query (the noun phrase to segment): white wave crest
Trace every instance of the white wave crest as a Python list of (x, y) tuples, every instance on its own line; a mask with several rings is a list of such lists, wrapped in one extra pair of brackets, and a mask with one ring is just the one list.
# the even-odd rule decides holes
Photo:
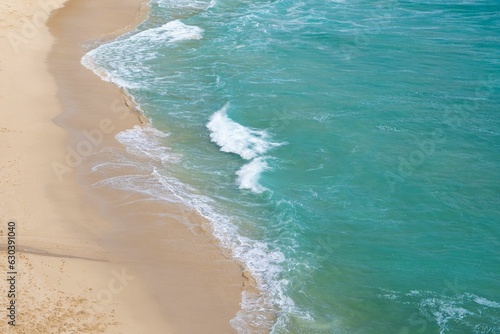
[(272, 148), (283, 144), (271, 142), (267, 133), (262, 130), (256, 130), (245, 127), (230, 119), (227, 114), (228, 102), (225, 106), (213, 114), (206, 127), (211, 131), (210, 136), (211, 140), (219, 146), (221, 151), (229, 153), (234, 153), (239, 155), (246, 160), (250, 160), (265, 153)]
[(202, 34), (204, 30), (196, 26), (190, 26), (183, 23), (179, 20), (175, 20), (167, 23), (160, 27), (152, 29), (146, 30), (134, 36), (138, 38), (153, 42), (167, 42), (171, 43), (183, 40), (194, 40), (202, 38)]
[(261, 157), (254, 159), (249, 163), (245, 165), (236, 173), (238, 177), (237, 181), (240, 189), (248, 189), (256, 193), (261, 193), (267, 189), (259, 184), (258, 181), (261, 173), (269, 168), (265, 160)]
[(142, 73), (148, 73), (150, 70), (145, 63), (148, 60), (155, 59), (157, 56), (158, 45), (173, 45), (177, 42), (185, 40), (197, 40), (202, 38), (204, 30), (196, 26), (190, 26), (183, 23), (179, 20), (175, 20), (167, 23), (159, 27), (145, 30), (116, 40), (98, 47), (85, 54), (80, 61), (82, 65), (91, 70), (105, 81), (112, 82), (121, 87), (128, 88), (141, 88), (144, 83), (137, 81)]
[(230, 119), (226, 113), (230, 103), (226, 103), (221, 109), (214, 113), (207, 124), (210, 134), (211, 141), (217, 144), (222, 152), (233, 153), (238, 155), (246, 160), (252, 161), (245, 165), (237, 172), (237, 182), (240, 189), (248, 189), (256, 193), (261, 193), (267, 189), (259, 184), (259, 179), (262, 172), (270, 169), (263, 155), (274, 147), (283, 145), (283, 143), (272, 142), (267, 132), (263, 130), (252, 129), (244, 126)]

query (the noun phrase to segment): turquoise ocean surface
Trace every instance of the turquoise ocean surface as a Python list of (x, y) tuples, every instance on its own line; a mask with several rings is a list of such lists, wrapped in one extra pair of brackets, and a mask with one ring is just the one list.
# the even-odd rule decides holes
[(144, 158), (140, 167), (148, 178), (134, 179), (134, 175), (108, 181), (112, 186), (184, 202), (209, 219), (215, 237), (251, 270), (265, 295), (243, 294), (242, 310), (231, 322), (240, 333), (357, 333), (500, 333), (500, 1), (496, 0), (178, 0), (152, 0), (150, 17), (134, 31), (87, 53), (81, 63), (130, 92), (151, 123), (149, 127), (126, 130), (116, 137), (130, 153)]

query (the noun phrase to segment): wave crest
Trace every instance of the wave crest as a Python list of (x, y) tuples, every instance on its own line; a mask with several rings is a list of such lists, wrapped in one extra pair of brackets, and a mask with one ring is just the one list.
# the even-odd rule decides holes
[(251, 160), (251, 162), (245, 165), (236, 173), (238, 177), (237, 182), (240, 189), (248, 189), (256, 193), (261, 193), (267, 189), (259, 184), (259, 179), (262, 172), (270, 169), (263, 155), (273, 148), (279, 146), (283, 145), (283, 143), (272, 142), (269, 135), (266, 131), (253, 129), (244, 126), (230, 119), (226, 113), (230, 103), (226, 103), (222, 108), (213, 114), (206, 126), (210, 131), (210, 135), (211, 141), (217, 144), (222, 152), (233, 153), (238, 155), (246, 160)]

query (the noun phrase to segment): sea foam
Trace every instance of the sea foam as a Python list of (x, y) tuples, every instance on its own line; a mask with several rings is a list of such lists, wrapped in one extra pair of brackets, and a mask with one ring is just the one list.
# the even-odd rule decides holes
[(269, 135), (266, 131), (253, 129), (244, 126), (230, 119), (227, 114), (227, 110), (230, 104), (226, 103), (222, 108), (213, 114), (206, 126), (210, 131), (210, 139), (219, 146), (222, 152), (233, 153), (238, 155), (245, 160), (253, 160), (245, 165), (236, 173), (238, 177), (237, 182), (240, 189), (248, 189), (254, 192), (260, 193), (267, 189), (258, 183), (262, 171), (269, 170), (265, 157), (263, 155), (273, 148), (282, 145), (283, 143), (272, 142)]
[(245, 165), (236, 173), (238, 177), (237, 181), (240, 189), (248, 189), (256, 193), (261, 193), (267, 189), (259, 184), (258, 181), (261, 173), (269, 168), (266, 162), (262, 157), (259, 157), (254, 159), (249, 163)]
[[(187, 25), (178, 20), (173, 20), (159, 27), (145, 30), (132, 34), (127, 35), (112, 42), (100, 46), (84, 55), (81, 60), (82, 65), (91, 70), (105, 81), (111, 82), (121, 87), (128, 89), (135, 89), (142, 88), (148, 84), (138, 79), (151, 72), (146, 62), (158, 57), (158, 46), (175, 46), (176, 43), (187, 40), (198, 40), (202, 38), (204, 30), (196, 26)], [(135, 52), (129, 52), (132, 47)], [(106, 71), (101, 69), (106, 67)]]
[(213, 142), (220, 146), (220, 150), (224, 152), (239, 154), (243, 159), (248, 160), (255, 158), (265, 153), (273, 147), (279, 146), (282, 144), (270, 142), (268, 133), (262, 130), (256, 130), (245, 127), (230, 119), (227, 114), (229, 103), (213, 114), (206, 127), (211, 131), (210, 137)]
[[(256, 281), (259, 292), (255, 291), (245, 291), (242, 296), (241, 308), (236, 317), (231, 320), (231, 324), (240, 333), (249, 333), (249, 328), (272, 328), (275, 319), (271, 316), (278, 309), (293, 313), (297, 313), (294, 302), (284, 293), (288, 282), (280, 278), (284, 265), (288, 260), (278, 248), (266, 242), (251, 239), (240, 234), (236, 217), (225, 215), (217, 203), (190, 186), (167, 173), (167, 164), (179, 162), (163, 141), (169, 135), (152, 127), (136, 127), (116, 134), (116, 139), (125, 146), (126, 151), (110, 148), (113, 154), (112, 163), (101, 164), (91, 171), (95, 173), (101, 173), (105, 175), (116, 174), (116, 169), (123, 167), (127, 168), (127, 173), (99, 181), (93, 186), (111, 186), (118, 189), (146, 194), (153, 198), (169, 202), (181, 202), (195, 210), (209, 221), (212, 227), (212, 232), (224, 248), (230, 250), (235, 259), (244, 263)], [(248, 164), (259, 169), (259, 164), (265, 163), (262, 157), (257, 157)], [(184, 217), (178, 217), (184, 223), (189, 227), (191, 222)], [(135, 158), (139, 159), (136, 163)]]

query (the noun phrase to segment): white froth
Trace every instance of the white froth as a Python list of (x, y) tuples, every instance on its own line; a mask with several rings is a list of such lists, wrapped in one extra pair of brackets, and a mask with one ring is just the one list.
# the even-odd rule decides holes
[[(110, 148), (104, 152), (108, 158), (106, 163), (100, 162), (92, 168), (92, 173), (97, 173), (101, 175), (116, 175), (112, 177), (107, 177), (95, 183), (96, 187), (109, 186), (119, 189), (146, 194), (155, 199), (176, 203), (180, 201), (193, 208), (210, 222), (214, 236), (218, 239), (223, 247), (230, 250), (235, 259), (244, 263), (257, 282), (258, 290), (263, 292), (244, 293), (240, 310), (231, 323), (238, 333), (249, 333), (248, 328), (270, 328), (276, 320), (272, 315), (278, 308), (285, 313), (302, 314), (297, 309), (293, 300), (289, 298), (285, 292), (288, 282), (282, 278), (283, 264), (289, 261), (281, 251), (270, 244), (245, 237), (240, 234), (236, 222), (237, 218), (223, 214), (214, 201), (210, 198), (201, 194), (195, 189), (163, 171), (166, 156), (171, 159), (172, 154), (163, 141), (168, 135), (151, 127), (136, 127), (119, 133), (115, 138), (126, 147), (126, 152), (120, 149)], [(177, 219), (190, 227), (189, 217), (179, 216)], [(264, 159), (257, 158), (248, 164), (261, 162), (265, 163)], [(131, 159), (129, 155), (140, 158), (139, 160)], [(157, 216), (162, 212), (152, 212)]]
[(238, 177), (237, 181), (240, 189), (248, 189), (256, 193), (261, 193), (267, 189), (259, 184), (258, 181), (261, 173), (269, 168), (266, 162), (263, 158), (259, 157), (259, 158), (254, 159), (249, 163), (245, 165), (236, 173)]
[(500, 308), (500, 303), (493, 301), (491, 301), (487, 299), (482, 297), (476, 296), (474, 300), (477, 303), (481, 305), (493, 308)]
[[(144, 83), (138, 82), (137, 78), (143, 73), (151, 71), (144, 62), (156, 58), (158, 45), (175, 45), (175, 43), (186, 40), (198, 40), (202, 38), (204, 30), (196, 26), (186, 25), (179, 20), (175, 20), (158, 27), (141, 31), (131, 35), (100, 46), (84, 55), (81, 60), (82, 65), (91, 70), (105, 81), (112, 82), (121, 87), (132, 89), (141, 88)], [(131, 48), (135, 51), (130, 52)]]
[(142, 32), (136, 35), (135, 34), (136, 38), (144, 39), (150, 42), (166, 42), (171, 43), (184, 40), (198, 40), (202, 38), (202, 34), (204, 30), (196, 26), (190, 26), (183, 23), (179, 20), (175, 20), (167, 23), (162, 26), (158, 28), (150, 29)]
[(169, 148), (161, 144), (161, 140), (169, 135), (150, 126), (142, 127), (136, 125), (132, 128), (121, 132), (116, 135), (117, 140), (126, 147), (127, 152), (135, 155), (141, 157), (160, 161), (164, 163), (169, 162), (180, 162), (180, 155), (169, 154)]
[(267, 189), (258, 183), (262, 171), (270, 170), (263, 155), (273, 148), (282, 145), (281, 143), (272, 142), (267, 132), (263, 130), (252, 129), (244, 126), (230, 119), (226, 113), (230, 103), (226, 103), (222, 108), (213, 114), (206, 126), (210, 131), (210, 135), (211, 141), (217, 144), (222, 152), (233, 153), (238, 155), (246, 160), (251, 160), (251, 162), (245, 165), (236, 173), (238, 177), (237, 182), (240, 189), (248, 189), (256, 193), (261, 193)]
[[(419, 310), (419, 315), (429, 320), (433, 319), (439, 328), (439, 333), (444, 334), (450, 332), (450, 327), (459, 324), (469, 328), (472, 334), (472, 328), (475, 324), (473, 319), (480, 314), (484, 315), (488, 314), (490, 308), (500, 308), (500, 303), (485, 298), (471, 293), (459, 293), (447, 296), (437, 292), (431, 291), (423, 291), (415, 290), (405, 293), (383, 289), (381, 289), (384, 293), (377, 296), (384, 299), (393, 300), (398, 303), (416, 305)], [(473, 301), (479, 305), (474, 306)]]
[(211, 131), (210, 136), (211, 140), (219, 146), (221, 151), (240, 155), (243, 159), (248, 160), (255, 158), (267, 152), (268, 150), (281, 144), (269, 141), (269, 136), (264, 130), (256, 130), (245, 127), (230, 119), (227, 114), (229, 103), (213, 114), (206, 127)]
[(206, 0), (154, 0), (153, 2), (158, 4), (160, 7), (172, 9), (174, 8), (178, 8), (185, 9), (185, 8), (202, 10), (209, 8), (212, 2), (210, 0), (210, 2)]
[[(199, 194), (188, 186), (175, 178), (162, 172), (162, 164), (176, 158), (163, 143), (166, 134), (151, 127), (135, 127), (117, 134), (116, 139), (126, 147), (126, 151), (112, 149), (115, 158), (109, 163), (100, 163), (92, 169), (92, 173), (117, 174), (117, 176), (98, 181), (94, 186), (110, 186), (120, 189), (147, 194), (153, 198), (173, 202), (180, 201), (194, 208), (211, 223), (214, 235), (225, 248), (231, 249), (234, 257), (245, 264), (255, 276), (259, 289), (268, 293), (246, 296), (241, 304), (242, 308), (232, 323), (242, 333), (253, 324), (270, 327), (272, 323), (263, 324), (264, 319), (275, 310), (275, 305), (284, 310), (292, 310), (295, 306), (292, 300), (287, 297), (284, 291), (287, 282), (280, 279), (282, 263), (286, 261), (284, 254), (266, 243), (242, 237), (232, 219), (218, 212), (211, 198)], [(186, 25), (177, 20), (159, 27), (132, 34), (92, 50), (81, 59), (82, 64), (94, 72), (104, 80), (112, 82), (124, 88), (143, 88), (147, 83), (139, 81), (142, 73), (150, 71), (145, 61), (157, 58), (157, 44), (174, 46), (178, 41), (202, 39), (204, 29)], [(267, 141), (267, 134), (263, 131), (248, 129), (229, 119), (224, 111), (220, 116), (225, 116), (227, 122), (220, 128), (222, 139), (224, 126), (230, 131), (243, 129), (242, 133), (247, 136), (248, 142), (240, 141), (248, 150), (247, 160), (256, 159), (247, 165), (256, 166), (260, 162), (267, 167), (264, 158), (259, 156), (278, 144)], [(250, 189), (261, 189), (258, 180), (259, 168), (246, 168), (248, 174), (242, 169), (242, 184), (249, 185)], [(122, 168), (128, 173), (122, 175), (110, 171)], [(128, 153), (141, 158), (138, 162), (129, 158)], [(211, 0), (209, 6), (215, 6), (215, 0)], [(143, 163), (145, 158), (149, 163)]]

